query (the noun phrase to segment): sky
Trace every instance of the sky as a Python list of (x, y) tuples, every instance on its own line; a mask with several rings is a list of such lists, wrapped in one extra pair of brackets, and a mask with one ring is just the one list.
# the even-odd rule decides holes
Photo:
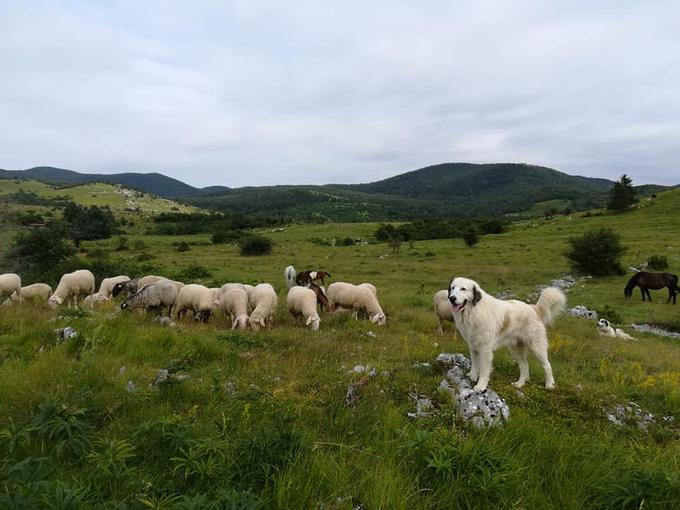
[(570, 174), (616, 179), (625, 172), (637, 183), (680, 184), (680, 1), (548, 0), (400, 1), (190, 1), (73, 1), (3, 0), (0, 4), (0, 169), (22, 169), (45, 164), (85, 172), (160, 172), (195, 186), (348, 183), (370, 182), (441, 162), (520, 162), (551, 167)]

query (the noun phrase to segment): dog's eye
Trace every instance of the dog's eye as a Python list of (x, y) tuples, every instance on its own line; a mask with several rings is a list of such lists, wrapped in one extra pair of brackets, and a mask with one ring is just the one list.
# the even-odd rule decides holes
[(466, 289), (464, 288), (459, 289), (462, 291), (466, 291)]

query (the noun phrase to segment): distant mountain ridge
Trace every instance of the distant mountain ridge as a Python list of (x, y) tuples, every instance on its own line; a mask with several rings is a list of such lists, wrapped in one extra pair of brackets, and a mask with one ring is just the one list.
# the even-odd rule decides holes
[[(606, 179), (574, 176), (546, 167), (516, 163), (476, 164), (466, 163), (444, 163), (430, 166), (371, 183), (359, 184), (297, 185), (232, 188), (221, 186), (212, 186), (200, 189), (158, 173), (85, 174), (53, 167), (38, 167), (20, 171), (0, 170), (0, 178), (27, 178), (52, 182), (79, 184), (91, 182), (118, 183), (167, 198), (180, 199), (189, 204), (208, 209), (242, 213), (280, 216), (296, 221), (403, 221), (427, 217), (492, 216), (525, 214), (535, 215), (546, 209), (567, 210), (585, 210), (604, 206), (614, 182)], [(663, 186), (645, 185), (637, 188), (642, 196), (669, 188)]]
[(31, 179), (54, 183), (79, 184), (98, 182), (114, 184), (120, 184), (166, 198), (172, 198), (180, 196), (192, 196), (201, 194), (202, 190), (189, 185), (183, 182), (159, 173), (136, 173), (132, 172), (112, 174), (96, 174), (82, 173), (70, 170), (53, 167), (44, 166), (21, 170), (0, 170), (0, 178)]

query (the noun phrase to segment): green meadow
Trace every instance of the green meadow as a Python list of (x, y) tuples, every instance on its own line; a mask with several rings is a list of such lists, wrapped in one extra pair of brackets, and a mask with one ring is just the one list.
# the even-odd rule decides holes
[[(563, 316), (549, 332), (550, 352), (557, 388), (544, 390), (542, 368), (531, 358), (532, 378), (520, 394), (512, 385), (519, 371), (506, 350), (496, 352), (491, 385), (510, 405), (510, 420), (504, 426), (481, 431), (459, 420), (448, 396), (437, 391), (444, 372), (434, 361), (439, 352), (469, 352), (448, 324), (440, 337), (430, 299), (454, 274), (475, 278), (489, 294), (510, 290), (522, 300), (539, 285), (571, 272), (565, 256), (568, 237), (606, 226), (619, 232), (626, 247), (623, 267), (640, 266), (652, 255), (667, 256), (671, 272), (680, 273), (680, 189), (642, 200), (635, 210), (618, 215), (597, 211), (513, 223), (507, 233), (485, 236), (471, 249), (460, 240), (418, 241), (395, 249), (370, 239), (378, 223), (299, 225), (260, 231), (276, 242), (271, 256), (243, 257), (236, 246), (211, 244), (209, 236), (148, 236), (131, 229), (128, 251), (115, 251), (117, 239), (83, 243), (81, 258), (104, 257), (123, 266), (145, 253), (156, 274), (212, 286), (231, 281), (273, 283), (279, 294), (277, 321), (272, 329), (258, 332), (231, 332), (229, 321), (218, 314), (205, 325), (182, 320), (176, 328), (163, 327), (144, 314), (119, 312), (116, 302), (94, 310), (24, 306), (0, 307), (0, 508), (223, 509), (414, 509), (487, 508), (491, 509), (680, 508), (680, 340), (631, 331), (629, 323), (650, 323), (680, 329), (680, 305), (666, 304), (667, 291), (652, 291), (654, 301), (641, 303), (639, 290), (626, 302), (622, 291), (629, 276), (580, 279), (568, 294), (569, 306), (616, 310), (634, 341), (600, 337), (593, 321)], [(324, 269), (332, 274), (332, 281), (373, 282), (388, 319), (384, 328), (345, 315), (324, 314), (317, 334), (293, 323), (286, 310), (283, 269), (291, 263), (298, 269)], [(613, 406), (633, 401), (656, 419), (645, 431), (630, 422), (618, 427), (606, 418)], [(416, 410), (413, 395), (427, 395), (435, 401), (435, 412), (413, 420), (405, 414)], [(59, 341), (54, 330), (68, 326), (79, 332), (75, 338)], [(359, 398), (350, 406), (344, 402), (349, 385), (357, 383)], [(374, 378), (351, 370), (358, 364), (377, 369)], [(372, 242), (346, 246), (336, 244), (348, 237)], [(160, 369), (169, 369), (169, 380), (153, 384)], [(176, 251), (181, 240), (189, 244), (189, 251)]]

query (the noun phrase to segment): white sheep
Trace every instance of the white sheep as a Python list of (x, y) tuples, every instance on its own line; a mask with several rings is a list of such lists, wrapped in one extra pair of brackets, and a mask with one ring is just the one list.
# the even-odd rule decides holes
[[(48, 285), (44, 283), (35, 283), (21, 288), (21, 301), (47, 302), (52, 293), (52, 288)], [(15, 291), (3, 305), (8, 305), (19, 302), (19, 296)]]
[(297, 273), (294, 266), (290, 265), (285, 268), (284, 273), (284, 277), (286, 284), (287, 288), (289, 289), (296, 285), (296, 279)]
[(98, 294), (106, 298), (110, 298), (112, 293), (113, 287), (117, 284), (127, 282), (131, 280), (129, 276), (125, 275), (121, 275), (114, 277), (106, 278), (101, 281), (99, 291), (98, 289)]
[(289, 312), (294, 316), (296, 323), (300, 317), (304, 317), (306, 326), (311, 326), (312, 331), (318, 331), (321, 320), (317, 312), (317, 300), (316, 293), (312, 290), (306, 287), (298, 286), (291, 287), (287, 295), (287, 305)]
[(358, 319), (358, 312), (361, 311), (366, 313), (370, 321), (378, 325), (384, 325), (386, 322), (386, 317), (373, 291), (368, 285), (364, 284), (359, 286), (344, 282), (335, 282), (329, 286), (327, 296), (332, 307), (335, 309), (345, 308), (353, 311), (353, 317)]
[(21, 279), (19, 275), (12, 273), (8, 273), (0, 275), (0, 301), (2, 301), (6, 298), (11, 298), (12, 294), (15, 293), (17, 294), (17, 299), (21, 302), (22, 297), (21, 292)]
[(252, 311), (249, 318), (249, 326), (256, 331), (263, 327), (271, 326), (273, 321), (278, 302), (278, 298), (274, 289), (269, 283), (262, 283), (254, 287), (249, 296), (249, 301)]
[(188, 285), (183, 285), (179, 293), (176, 304), (177, 316), (179, 318), (183, 317), (187, 310), (191, 310), (194, 314), (195, 319), (207, 322), (211, 314), (214, 307), (214, 299), (213, 292), (208, 288), (202, 285), (196, 284), (190, 284)]
[(110, 298), (103, 294), (99, 292), (86, 297), (83, 301), (83, 306), (88, 306), (92, 308), (96, 305), (101, 304), (110, 300)]
[(253, 288), (252, 286), (239, 283), (226, 283), (220, 287), (215, 293), (214, 298), (215, 296), (215, 305), (219, 304), (219, 301), (223, 294), (235, 288), (243, 290), (249, 295)]
[[(438, 331), (440, 335), (443, 335), (443, 322), (445, 321), (453, 323), (454, 319), (451, 304), (448, 297), (448, 290), (444, 289), (435, 293), (433, 297), (433, 305), (435, 314), (438, 320)], [(456, 331), (454, 327), (454, 336)]]
[(362, 283), (357, 286), (359, 287), (364, 287), (370, 290), (375, 297), (377, 298), (377, 289), (373, 284), (369, 283)]
[(95, 279), (93, 274), (88, 270), (77, 270), (71, 273), (64, 274), (61, 278), (59, 283), (56, 289), (48, 301), (49, 305), (54, 308), (70, 298), (74, 306), (77, 305), (79, 296), (94, 295), (95, 287)]
[(232, 322), (232, 329), (247, 329), (249, 317), (248, 314), (248, 294), (243, 288), (234, 287), (223, 293), (219, 299), (218, 308), (224, 312), (229, 314)]
[(157, 283), (146, 285), (137, 292), (123, 301), (121, 305), (122, 310), (128, 309), (143, 308), (147, 311), (152, 310), (161, 310), (166, 307), (168, 311), (168, 317), (171, 317), (172, 311), (178, 297), (178, 292), (177, 287), (173, 282), (167, 281), (160, 281)]

